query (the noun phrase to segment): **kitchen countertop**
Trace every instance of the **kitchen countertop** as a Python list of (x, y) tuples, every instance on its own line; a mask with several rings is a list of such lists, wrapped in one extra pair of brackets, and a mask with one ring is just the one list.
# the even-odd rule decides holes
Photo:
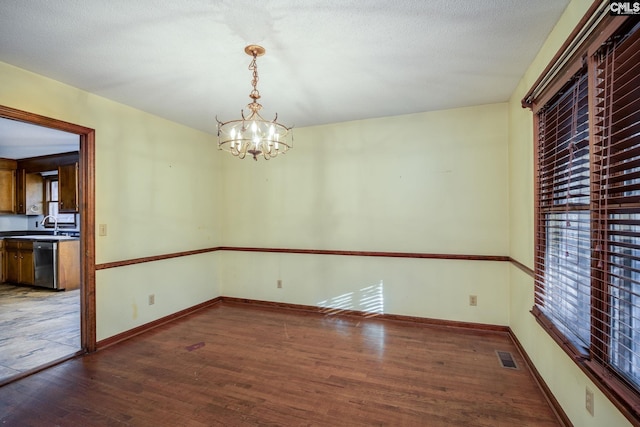
[(79, 239), (76, 237), (60, 235), (55, 236), (51, 235), (24, 235), (22, 236), (7, 236), (3, 239), (10, 239), (33, 240), (37, 240), (41, 241), (45, 240), (50, 241), (73, 240)]

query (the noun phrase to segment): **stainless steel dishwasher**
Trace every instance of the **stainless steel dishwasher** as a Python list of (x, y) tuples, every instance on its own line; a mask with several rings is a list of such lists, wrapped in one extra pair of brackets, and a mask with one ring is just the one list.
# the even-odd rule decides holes
[(33, 245), (34, 267), (34, 285), (55, 289), (58, 289), (57, 272), (57, 242), (45, 241), (34, 241)]

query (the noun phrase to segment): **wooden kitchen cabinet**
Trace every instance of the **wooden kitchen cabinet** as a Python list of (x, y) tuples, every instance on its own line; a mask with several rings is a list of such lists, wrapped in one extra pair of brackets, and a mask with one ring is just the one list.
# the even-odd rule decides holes
[(16, 213), (28, 215), (43, 215), (44, 188), (43, 177), (37, 173), (28, 173), (23, 169), (18, 169), (16, 175)]
[(78, 164), (77, 162), (73, 164), (61, 166), (58, 167), (58, 197), (59, 213), (77, 213), (79, 210), (78, 183)]
[(51, 268), (55, 268), (55, 276), (51, 273), (51, 277), (55, 277), (55, 282), (52, 278), (50, 283), (45, 279), (46, 284), (42, 282), (43, 276), (36, 283), (36, 277), (34, 259), (34, 253), (36, 248), (44, 242), (40, 240), (31, 240), (16, 238), (0, 240), (4, 244), (5, 274), (3, 281), (17, 284), (41, 286), (61, 290), (79, 289), (81, 280), (80, 251), (80, 239), (69, 239), (63, 238), (56, 243), (56, 256), (52, 258), (56, 262)]
[(17, 163), (15, 160), (5, 159), (0, 159), (0, 213), (6, 213), (13, 214), (16, 210), (16, 171)]
[(16, 201), (15, 206), (15, 212), (18, 214), (25, 214), (26, 196), (26, 172), (23, 168), (16, 171), (15, 197)]
[(20, 249), (20, 283), (31, 285), (35, 284), (34, 283), (34, 269), (33, 246), (33, 242), (25, 242)]
[(18, 283), (20, 278), (20, 270), (19, 245), (12, 242), (7, 242), (5, 245), (6, 267), (6, 274), (5, 281), (9, 282)]
[(23, 241), (9, 240), (5, 242), (6, 268), (6, 273), (5, 282), (34, 285), (34, 275), (33, 242), (29, 241)]
[(58, 287), (61, 290), (67, 290), (79, 289), (80, 285), (80, 241), (76, 239), (72, 240), (63, 240), (58, 243), (57, 271)]
[(5, 263), (5, 259), (4, 240), (0, 238), (0, 283), (4, 283), (5, 279), (5, 274), (6, 268)]

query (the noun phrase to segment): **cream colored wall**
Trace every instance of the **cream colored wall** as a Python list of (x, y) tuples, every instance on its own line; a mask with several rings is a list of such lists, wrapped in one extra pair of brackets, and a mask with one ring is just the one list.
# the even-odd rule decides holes
[[(510, 267), (510, 326), (534, 363), (537, 369), (575, 426), (585, 427), (608, 426), (622, 426), (630, 424), (536, 322), (529, 312), (533, 305), (533, 279), (515, 267)], [(534, 268), (533, 169), (533, 117), (531, 111), (521, 108), (520, 101), (590, 6), (591, 0), (574, 0), (570, 4), (522, 79), (509, 104), (509, 170), (510, 256), (529, 267)], [(585, 408), (585, 391), (587, 387), (594, 392), (595, 404), (595, 416), (589, 415)]]
[(503, 255), (508, 254), (507, 153), (507, 103), (294, 129), (295, 148), (284, 156), (268, 161), (241, 161), (227, 154), (223, 159), (225, 245), (325, 249)]
[[(295, 129), (295, 148), (286, 155), (266, 162), (242, 161), (227, 155), (223, 160), (224, 245), (234, 246), (484, 255), (508, 255), (508, 205), (507, 104), (490, 105)], [(503, 262), (367, 258), (318, 255), (288, 255), (227, 252), (222, 255), (223, 264), (222, 295), (321, 306), (331, 305), (338, 297), (348, 295), (352, 305), (343, 308), (360, 309), (362, 289), (374, 285), (383, 289), (384, 311), (388, 313), (505, 325), (508, 320), (508, 266)], [(478, 295), (478, 307), (470, 307), (467, 300), (470, 294)], [(283, 289), (276, 288), (277, 279), (283, 280)]]
[[(215, 137), (177, 124), (0, 62), (0, 104), (95, 129), (96, 159), (95, 181), (96, 185), (96, 224), (107, 224), (108, 236), (96, 237), (96, 263), (102, 263), (215, 246), (220, 242), (219, 157), (215, 149)], [(99, 271), (96, 275), (97, 336), (100, 340), (218, 296), (217, 253), (194, 257), (188, 257)], [(147, 304), (148, 294), (154, 294), (156, 302), (152, 307)]]
[[(224, 252), (221, 256), (221, 262), (224, 266), (222, 284), (222, 294), (226, 296), (348, 310), (355, 310), (373, 313), (382, 313), (498, 325), (506, 325), (508, 321), (508, 263), (501, 262), (405, 259), (349, 256)], [(478, 307), (469, 306), (469, 295), (478, 295)], [(282, 289), (276, 288), (277, 280), (282, 280)]]
[[(136, 326), (145, 324), (214, 298), (220, 295), (217, 285), (218, 280), (219, 256), (213, 253), (206, 253), (186, 257), (174, 258), (166, 260), (98, 271), (97, 277), (99, 285), (96, 286), (96, 300), (98, 304), (96, 334), (100, 340), (128, 330)], [(154, 295), (156, 304), (149, 306), (148, 300), (150, 294)]]

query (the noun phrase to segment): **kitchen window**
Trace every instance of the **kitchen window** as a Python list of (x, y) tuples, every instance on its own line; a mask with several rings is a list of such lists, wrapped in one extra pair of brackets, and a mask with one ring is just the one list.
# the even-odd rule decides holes
[(630, 419), (640, 419), (640, 238), (640, 29), (640, 18), (605, 18), (575, 51), (536, 96), (534, 88), (522, 102), (534, 110), (536, 180), (535, 185), (535, 303), (532, 312), (549, 333)]
[[(59, 214), (58, 193), (58, 180), (57, 176), (51, 176), (45, 178), (46, 215), (52, 215), (57, 219), (59, 227), (76, 227), (76, 214)], [(50, 217), (45, 220), (45, 227), (54, 227), (55, 223)]]

